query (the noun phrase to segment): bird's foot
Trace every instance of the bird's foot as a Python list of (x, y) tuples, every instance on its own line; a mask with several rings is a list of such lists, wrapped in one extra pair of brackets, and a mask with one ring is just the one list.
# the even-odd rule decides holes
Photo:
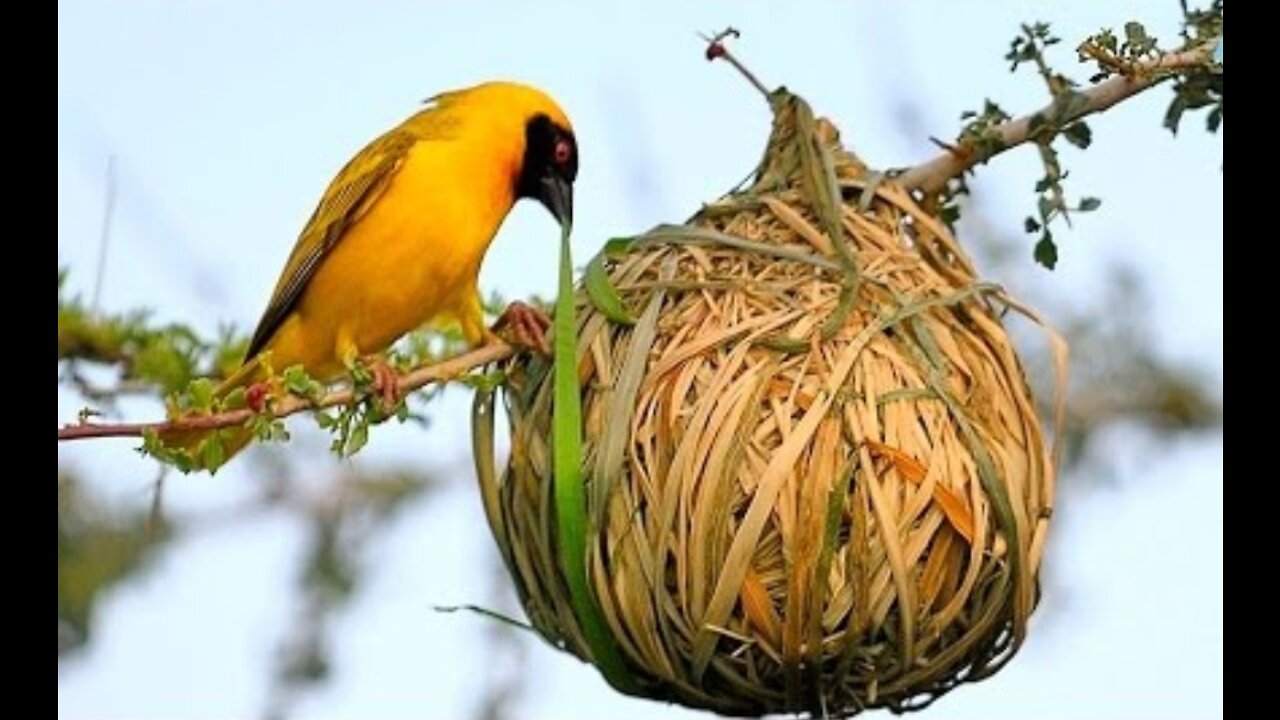
[(393, 413), (402, 399), (398, 383), (400, 377), (398, 372), (381, 356), (374, 355), (361, 358), (357, 367), (352, 368), (352, 374), (357, 387), (366, 382), (379, 402), (380, 408), (384, 413), (389, 414)]
[(514, 301), (509, 305), (492, 327), (492, 331), (502, 339), (519, 348), (533, 350), (547, 356), (551, 356), (551, 348), (547, 335), (551, 325), (551, 319), (544, 311), (521, 301)]

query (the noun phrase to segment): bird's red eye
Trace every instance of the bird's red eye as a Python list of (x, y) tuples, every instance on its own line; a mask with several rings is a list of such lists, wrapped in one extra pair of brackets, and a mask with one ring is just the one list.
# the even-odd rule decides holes
[(568, 140), (560, 139), (555, 144), (553, 151), (553, 158), (555, 163), (562, 166), (568, 163), (572, 156), (572, 148)]

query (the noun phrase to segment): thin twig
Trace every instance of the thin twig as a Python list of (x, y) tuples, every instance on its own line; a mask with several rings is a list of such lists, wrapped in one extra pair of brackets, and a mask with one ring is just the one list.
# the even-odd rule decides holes
[(113, 386), (101, 386), (94, 383), (83, 375), (79, 370), (73, 358), (63, 379), (70, 383), (83, 397), (95, 403), (103, 404), (107, 410), (114, 410), (116, 401), (123, 396), (154, 395), (158, 390), (155, 384), (140, 380), (123, 380)]
[[(932, 159), (906, 170), (896, 180), (905, 187), (931, 193), (942, 189), (950, 179), (960, 176), (975, 165), (1030, 140), (1033, 117), (1053, 117), (1059, 108), (1056, 100), (1034, 113), (1006, 122), (993, 129), (999, 138), (997, 148), (985, 154), (967, 142)], [(1168, 54), (1135, 65), (1133, 74), (1110, 78), (1080, 92), (1087, 101), (1078, 112), (1067, 118), (1058, 119), (1060, 128), (1087, 116), (1107, 109), (1118, 103), (1146, 90), (1173, 76), (1176, 71), (1201, 66), (1210, 61), (1217, 39), (1191, 49)]]
[(707, 61), (713, 61), (718, 58), (727, 61), (745, 77), (764, 97), (767, 103), (772, 95), (767, 87), (726, 48), (723, 42), (726, 38), (732, 37), (736, 38), (741, 35), (736, 29), (729, 27), (711, 37), (699, 32), (699, 37), (708, 43), (705, 54)]
[(148, 541), (153, 542), (159, 539), (159, 533), (163, 519), (163, 497), (164, 481), (169, 471), (169, 466), (161, 464), (156, 478), (153, 484), (153, 491), (152, 500), (145, 527)]
[[(108, 424), (88, 422), (66, 425), (58, 430), (58, 441), (108, 437), (142, 437), (146, 431), (161, 432), (187, 430), (208, 430), (242, 425), (256, 414), (250, 407), (236, 410), (206, 415), (193, 416), (158, 422)], [(437, 363), (416, 368), (400, 376), (397, 383), (398, 391), (402, 396), (429, 384), (451, 380), (477, 367), (510, 358), (516, 350), (506, 343), (495, 342)], [(350, 403), (357, 397), (351, 388), (331, 391), (314, 403), (300, 396), (288, 395), (276, 402), (268, 412), (272, 417), (281, 418), (309, 409), (321, 409)]]
[(100, 233), (100, 242), (98, 263), (90, 310), (91, 317), (97, 318), (100, 306), (101, 293), (105, 277), (105, 270), (108, 254), (108, 249), (116, 203), (117, 184), (116, 163), (115, 155), (109, 155), (106, 172), (105, 190), (106, 194), (104, 211)]

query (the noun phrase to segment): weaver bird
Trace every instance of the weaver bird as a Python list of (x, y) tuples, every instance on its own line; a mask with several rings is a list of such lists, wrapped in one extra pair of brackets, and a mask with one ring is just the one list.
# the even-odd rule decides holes
[[(569, 120), (554, 100), (535, 88), (511, 82), (492, 82), (434, 96), (424, 109), (365, 146), (333, 179), (295, 244), (250, 343), (244, 364), (216, 390), (219, 397), (267, 379), (271, 371), (299, 364), (315, 379), (332, 381), (362, 361), (373, 370), (375, 388), (388, 400), (395, 400), (396, 377), (379, 355), (405, 333), (433, 321), (456, 320), (468, 345), (474, 346), (494, 338), (494, 331), (486, 327), (477, 282), (483, 257), (516, 200), (529, 197), (540, 201), (563, 226), (571, 224), (573, 190), (578, 164), (576, 141)], [(513, 303), (495, 327), (508, 326), (517, 343), (545, 350), (546, 317), (521, 303)], [(208, 432), (177, 431), (161, 435), (168, 445), (196, 449)], [(227, 458), (252, 439), (248, 430), (222, 430)]]

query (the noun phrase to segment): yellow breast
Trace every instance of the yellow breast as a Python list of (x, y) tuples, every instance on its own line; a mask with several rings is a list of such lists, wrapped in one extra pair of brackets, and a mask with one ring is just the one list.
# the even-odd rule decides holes
[(443, 315), (456, 315), (475, 303), (476, 281), (484, 254), (514, 201), (510, 174), (495, 170), (491, 163), (477, 163), (475, 143), (447, 141), (423, 141), (416, 144), (378, 202), (344, 236), (317, 271), (295, 311), (269, 346), (277, 368), (300, 362), (320, 377), (342, 372), (344, 358), (380, 352), (404, 334)]

